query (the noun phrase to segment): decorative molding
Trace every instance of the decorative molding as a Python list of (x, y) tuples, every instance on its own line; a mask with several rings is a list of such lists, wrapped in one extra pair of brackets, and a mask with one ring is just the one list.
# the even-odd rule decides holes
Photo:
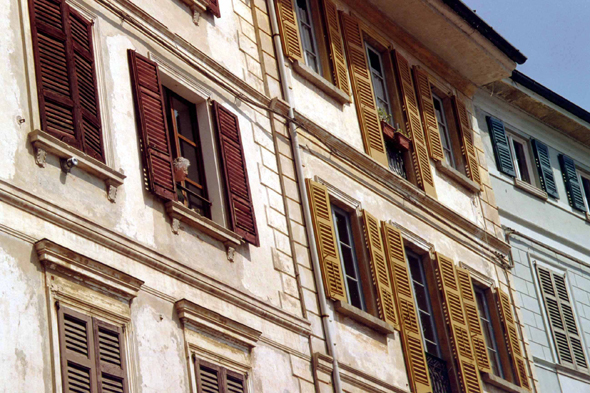
[(59, 157), (61, 161), (72, 159), (76, 159), (77, 163), (76, 167), (105, 181), (107, 196), (113, 203), (116, 195), (116, 188), (122, 185), (126, 176), (119, 171), (115, 171), (107, 165), (87, 155), (81, 151), (73, 147), (45, 132), (40, 130), (34, 130), (28, 134), (29, 139), (35, 150), (35, 162), (41, 167), (45, 167), (46, 157), (47, 152)]
[(180, 221), (208, 235), (213, 238), (222, 242), (227, 245), (233, 245), (238, 246), (242, 244), (242, 237), (209, 219), (201, 215), (178, 202), (170, 201), (165, 204), (166, 211), (172, 220), (172, 229), (173, 233), (178, 234), (180, 227)]
[(140, 289), (144, 282), (136, 278), (97, 261), (86, 257), (46, 239), (42, 239), (34, 244), (40, 261), (44, 266), (47, 271), (54, 271), (62, 274), (68, 277), (73, 281), (94, 287), (100, 287), (100, 289), (114, 295), (130, 301), (137, 296)]
[(396, 331), (393, 327), (386, 322), (345, 302), (339, 300), (334, 302), (335, 310), (341, 314), (346, 316), (380, 333), (388, 335), (388, 334), (392, 334)]
[(467, 270), (468, 270), (472, 277), (473, 278), (482, 284), (490, 288), (494, 288), (495, 286), (495, 281), (490, 277), (486, 276), (471, 266), (465, 263), (466, 262), (459, 261), (459, 267), (463, 268)]
[(168, 75), (173, 79), (204, 99), (207, 100), (211, 98), (212, 92), (196, 78), (188, 74), (168, 60), (163, 57), (159, 56), (150, 50), (148, 53), (148, 58), (158, 64), (159, 70)]
[(438, 170), (454, 181), (473, 193), (479, 193), (481, 190), (481, 186), (477, 183), (470, 179), (462, 173), (457, 170), (449, 165), (446, 161), (435, 161), (435, 165)]
[(549, 200), (548, 199), (548, 193), (543, 190), (537, 187), (519, 179), (515, 178), (514, 179), (514, 186), (532, 195), (545, 201)]
[(179, 318), (183, 323), (186, 328), (191, 328), (197, 331), (202, 331), (208, 334), (248, 348), (255, 347), (262, 333), (262, 332), (229, 318), (186, 299), (183, 299), (176, 302), (175, 307)]
[(294, 71), (327, 95), (342, 105), (349, 104), (352, 102), (350, 96), (346, 93), (332, 84), (332, 83), (303, 63), (298, 60), (294, 60), (292, 63)]
[(331, 184), (320, 177), (316, 175), (314, 178), (315, 181), (323, 185), (328, 189), (328, 193), (333, 196), (338, 200), (344, 203), (359, 213), (362, 208), (361, 202), (357, 200), (350, 196)]
[(181, 0), (182, 2), (186, 4), (193, 13), (193, 22), (197, 25), (198, 25), (200, 18), (201, 14), (206, 13), (208, 8), (208, 2), (205, 0)]
[(388, 223), (395, 227), (400, 231), (404, 239), (407, 240), (415, 246), (429, 253), (429, 257), (433, 260), (435, 259), (435, 248), (434, 244), (430, 243), (420, 236), (402, 225), (396, 222), (389, 220)]

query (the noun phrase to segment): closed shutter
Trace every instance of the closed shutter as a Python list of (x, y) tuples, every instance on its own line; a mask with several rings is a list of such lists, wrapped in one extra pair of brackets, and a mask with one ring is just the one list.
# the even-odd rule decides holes
[(382, 231), (385, 249), (391, 276), (394, 297), (398, 312), (400, 327), (400, 331), (407, 372), (411, 391), (415, 393), (429, 393), (433, 392), (425, 355), (422, 332), (420, 328), (414, 297), (413, 288), (406, 259), (402, 235), (396, 228), (389, 224), (382, 222)]
[(60, 351), (62, 375), (62, 381), (65, 393), (97, 393), (97, 381), (95, 361), (95, 350), (92, 323), (92, 318), (61, 306), (58, 308), (58, 320), (60, 343)]
[(380, 318), (394, 327), (399, 330), (399, 325), (393, 297), (392, 285), (390, 279), (388, 266), (386, 259), (379, 221), (365, 210), (364, 212), (364, 221), (365, 237), (370, 257), (370, 264), (372, 279), (376, 289), (377, 295), (377, 304)]
[(497, 292), (497, 300), (501, 318), (504, 326), (504, 334), (508, 351), (512, 358), (513, 365), (516, 379), (515, 383), (525, 388), (530, 390), (530, 386), (525, 364), (520, 345), (517, 333), (516, 325), (512, 309), (509, 295), (499, 289)]
[(433, 176), (430, 165), (429, 157), (421, 121), (409, 64), (405, 58), (396, 51), (393, 55), (395, 61), (398, 79), (403, 99), (403, 108), (406, 118), (406, 127), (411, 136), (413, 143), (412, 157), (417, 181), (419, 186), (431, 197), (436, 198), (436, 194)]
[(474, 353), (478, 368), (482, 372), (491, 373), (491, 367), (488, 355), (487, 348), (480, 319), (473, 289), (473, 285), (469, 271), (466, 269), (456, 267), (456, 271), (462, 299), (463, 306), (473, 345)]
[(574, 366), (583, 370), (588, 370), (588, 364), (585, 357), (581, 337), (573, 312), (573, 305), (570, 299), (565, 280), (565, 276), (561, 274), (557, 274), (549, 270), (537, 265), (537, 271), (542, 294), (552, 332), (560, 363), (565, 365)]
[(215, 16), (219, 18), (221, 16), (220, 13), (219, 0), (207, 0), (207, 7), (210, 12)]
[(369, 155), (384, 166), (388, 167), (388, 161), (378, 113), (374, 95), (371, 77), (368, 67), (364, 41), (359, 21), (354, 17), (340, 12), (345, 45), (352, 86), (352, 89), (365, 150)]
[(197, 393), (247, 393), (248, 391), (244, 375), (232, 371), (205, 361), (201, 360), (195, 358), (195, 371), (197, 382)]
[(330, 0), (323, 0), (324, 13), (327, 35), (330, 51), (330, 58), (332, 65), (334, 83), (336, 87), (348, 94), (350, 94), (350, 89), (347, 69), (346, 67), (344, 49), (342, 41), (342, 35), (340, 25), (338, 18), (338, 12), (334, 3)]
[(318, 254), (324, 282), (324, 286), (327, 297), (337, 300), (347, 301), (347, 297), (344, 284), (344, 279), (338, 249), (328, 191), (326, 187), (319, 183), (315, 182), (310, 179), (306, 179), (309, 200)]
[(236, 373), (226, 369), (226, 393), (247, 393), (248, 389), (247, 388), (246, 382), (243, 374)]
[(221, 151), (222, 165), (225, 174), (227, 198), (230, 212), (231, 229), (242, 237), (246, 241), (259, 247), (259, 238), (249, 182), (238, 117), (234, 114), (216, 102), (213, 102), (213, 110), (216, 122), (219, 145)]
[(463, 304), (458, 282), (453, 261), (437, 252), (435, 267), (437, 284), (443, 298), (443, 308), (450, 339), (461, 391), (465, 393), (482, 393), (482, 387), (473, 349), (470, 332), (463, 308)]
[(486, 116), (490, 137), (492, 142), (496, 163), (499, 171), (515, 178), (516, 174), (512, 158), (511, 151), (503, 122), (500, 120), (490, 116)]
[(97, 369), (97, 376), (99, 392), (118, 393), (128, 393), (127, 380), (127, 374), (125, 356), (123, 349), (123, 344), (122, 329), (118, 327), (93, 318), (95, 351), (97, 355), (98, 366)]
[(294, 7), (296, 0), (275, 0), (276, 4), (278, 21), (281, 39), (285, 56), (297, 61), (304, 62), (298, 22), (296, 12)]
[(559, 158), (563, 177), (566, 188), (569, 204), (575, 209), (582, 211), (586, 211), (586, 210), (580, 185), (578, 180), (575, 162), (568, 156), (561, 154), (560, 153)]
[(454, 95), (453, 100), (456, 117), (457, 118), (456, 122), (461, 134), (462, 140), (462, 146), (463, 154), (465, 158), (467, 175), (476, 183), (480, 184), (481, 180), (478, 161), (474, 145), (474, 139), (473, 131), (471, 127), (467, 110), (464, 103), (456, 97)]
[(144, 179), (149, 190), (166, 200), (177, 201), (176, 186), (173, 175), (172, 158), (161, 83), (157, 64), (132, 50), (128, 50), (132, 86), (135, 102), (136, 119), (139, 136), (144, 168)]
[(417, 100), (419, 104), (424, 131), (428, 145), (429, 152), (432, 159), (440, 161), (444, 160), (442, 144), (437, 121), (428, 73), (416, 67), (413, 67), (413, 72), (416, 91)]
[(550, 159), (548, 147), (544, 144), (534, 139), (531, 141), (535, 158), (535, 161), (538, 172), (541, 185), (547, 194), (555, 198), (559, 198), (559, 195), (556, 186), (553, 170)]
[(32, 33), (41, 124), (43, 130), (94, 158), (104, 162), (104, 150), (96, 84), (96, 77), (91, 29), (92, 24), (70, 8), (64, 0), (29, 0)]

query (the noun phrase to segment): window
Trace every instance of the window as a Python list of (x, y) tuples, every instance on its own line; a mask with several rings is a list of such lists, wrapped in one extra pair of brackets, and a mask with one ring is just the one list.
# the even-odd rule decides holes
[(167, 112), (168, 129), (170, 134), (173, 158), (183, 157), (189, 160), (191, 164), (188, 169), (188, 174), (185, 180), (176, 184), (178, 197), (180, 201), (190, 208), (211, 219), (210, 209), (211, 203), (208, 199), (205, 174), (195, 105), (181, 97), (175, 93), (165, 88), (165, 100)]
[(313, 11), (309, 0), (297, 0), (296, 6), (303, 51), (306, 64), (318, 74), (322, 74), (322, 68), (318, 44), (316, 37), (317, 35), (315, 31), (313, 17)]
[(365, 43), (367, 58), (376, 103), (378, 110), (382, 111), (387, 117), (386, 122), (393, 126), (394, 124), (389, 97), (388, 88), (385, 75), (383, 59), (381, 53), (369, 44)]
[(433, 99), (434, 107), (438, 125), (444, 155), (446, 160), (451, 166), (456, 167), (456, 165), (453, 153), (451, 138), (449, 131), (449, 126), (444, 109), (443, 102), (437, 95), (433, 94)]
[(489, 359), (492, 370), (493, 373), (498, 376), (504, 378), (504, 374), (498, 350), (498, 346), (496, 341), (496, 337), (494, 333), (494, 329), (488, 301), (485, 290), (478, 287), (474, 287), (474, 291), (477, 303), (480, 321), (483, 331)]
[(587, 172), (582, 172), (578, 170), (579, 178), (579, 182), (583, 191), (584, 196), (584, 200), (586, 208), (586, 211), (590, 211), (590, 174), (585, 173)]
[(61, 306), (58, 311), (58, 323), (60, 335), (60, 354), (64, 392), (95, 392), (100, 391), (118, 393), (127, 392), (127, 373), (122, 332), (121, 328)]
[(350, 304), (364, 311), (367, 310), (363, 292), (358, 262), (354, 244), (354, 240), (350, 216), (346, 211), (336, 206), (332, 206), (332, 210), (336, 239), (344, 275), (345, 286)]
[(515, 169), (516, 175), (518, 179), (535, 186), (534, 176), (532, 171), (532, 167), (529, 149), (527, 141), (513, 134), (507, 134), (512, 155), (513, 163)]
[(197, 378), (197, 393), (247, 393), (247, 386), (245, 382), (245, 376), (227, 369), (199, 359), (195, 358), (195, 371)]
[(389, 165), (389, 169), (404, 179), (408, 180), (408, 174), (406, 168), (407, 152), (401, 149), (391, 140), (386, 138), (385, 143)]

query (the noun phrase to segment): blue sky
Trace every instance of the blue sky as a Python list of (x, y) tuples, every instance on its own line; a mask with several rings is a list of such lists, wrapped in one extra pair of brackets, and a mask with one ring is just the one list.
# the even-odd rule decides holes
[(524, 65), (519, 65), (517, 69), (586, 110), (590, 111), (590, 0), (463, 0), (470, 8), (476, 10), (477, 14), (529, 58)]

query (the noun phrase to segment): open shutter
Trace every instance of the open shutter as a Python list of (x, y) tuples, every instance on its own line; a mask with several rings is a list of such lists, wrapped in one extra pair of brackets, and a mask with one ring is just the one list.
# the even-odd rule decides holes
[(296, 12), (294, 7), (296, 0), (275, 0), (276, 4), (279, 28), (284, 52), (285, 56), (297, 61), (304, 62), (301, 42), (298, 22)]
[(402, 235), (396, 228), (389, 224), (382, 222), (382, 231), (385, 250), (390, 271), (395, 302), (398, 310), (401, 337), (407, 372), (411, 391), (415, 393), (429, 393), (433, 391), (426, 360), (422, 334), (418, 319), (417, 311), (415, 306), (413, 288), (406, 259)]
[(525, 388), (530, 390), (530, 386), (525, 363), (522, 353), (517, 333), (516, 325), (512, 309), (509, 295), (501, 290), (497, 290), (497, 300), (501, 318), (504, 326), (504, 334), (509, 354), (511, 355), (516, 379), (515, 383)]
[(431, 197), (436, 198), (436, 194), (433, 176), (430, 165), (429, 157), (417, 102), (410, 67), (408, 62), (399, 52), (394, 52), (393, 56), (398, 79), (403, 99), (403, 108), (406, 118), (406, 127), (411, 136), (413, 143), (412, 157), (417, 181), (419, 186)]
[(490, 116), (487, 116), (486, 118), (495, 156), (497, 167), (499, 171), (515, 178), (516, 174), (512, 158), (511, 151), (503, 122), (500, 120)]
[(139, 134), (140, 144), (143, 160), (144, 177), (150, 191), (164, 199), (177, 201), (176, 186), (173, 174), (172, 157), (163, 98), (163, 92), (160, 80), (158, 67), (156, 63), (138, 54), (133, 50), (128, 50), (132, 86), (135, 102), (136, 121)]
[(370, 257), (370, 266), (373, 280), (377, 293), (377, 304), (380, 318), (393, 326), (399, 330), (399, 325), (395, 306), (393, 296), (392, 286), (390, 278), (380, 229), (379, 220), (370, 214), (366, 210), (363, 212), (364, 220), (365, 237)]
[(455, 96), (454, 96), (452, 101), (454, 106), (456, 117), (457, 118), (456, 123), (460, 131), (462, 139), (462, 149), (466, 164), (466, 171), (471, 180), (479, 184), (481, 183), (478, 160), (475, 150), (473, 138), (474, 138), (473, 131), (471, 127), (467, 110), (464, 103)]
[(444, 155), (434, 105), (430, 83), (428, 73), (416, 67), (413, 67), (413, 72), (417, 98), (419, 104), (422, 122), (431, 159), (442, 161), (444, 159)]
[(469, 271), (465, 269), (457, 267), (456, 271), (462, 299), (463, 306), (473, 345), (474, 353), (478, 368), (482, 372), (491, 373), (491, 367), (489, 359), (485, 340), (476, 302), (475, 295), (473, 289), (473, 285)]
[(452, 351), (456, 366), (461, 391), (465, 393), (482, 393), (482, 387), (471, 340), (471, 336), (463, 308), (463, 304), (458, 282), (453, 261), (437, 252), (435, 267), (437, 284), (442, 296), (444, 313), (451, 343)]
[(573, 312), (573, 305), (570, 299), (566, 284), (564, 275), (557, 274), (549, 270), (537, 265), (537, 271), (540, 285), (552, 332), (560, 363), (565, 365), (574, 366), (586, 371), (588, 368), (579, 331), (577, 325)]
[(382, 130), (375, 100), (371, 78), (367, 63), (365, 47), (362, 33), (358, 19), (342, 12), (340, 13), (349, 69), (351, 78), (352, 88), (355, 103), (365, 149), (366, 153), (386, 167), (389, 165), (385, 148)]
[(123, 336), (121, 327), (115, 326), (93, 318), (93, 324), (95, 349), (98, 365), (97, 370), (98, 392), (113, 393), (128, 393), (127, 373), (125, 355), (123, 348)]
[(58, 308), (58, 319), (60, 343), (60, 352), (62, 375), (62, 379), (65, 393), (75, 392), (84, 393), (97, 393), (97, 384), (95, 360), (95, 349), (91, 318), (87, 316), (61, 306)]
[(560, 164), (570, 206), (580, 211), (586, 211), (586, 210), (580, 185), (578, 181), (576, 166), (574, 160), (564, 154), (560, 154), (559, 157)]
[(318, 254), (322, 271), (326, 296), (333, 299), (347, 301), (347, 297), (345, 289), (344, 280), (338, 249), (328, 191), (325, 186), (310, 179), (306, 179), (309, 200)]
[(347, 94), (350, 94), (350, 89), (343, 44), (340, 23), (338, 19), (338, 12), (334, 3), (330, 0), (323, 0), (323, 4), (328, 43), (329, 43), (330, 53), (330, 59), (332, 63), (333, 77), (335, 86)]
[(544, 144), (534, 139), (531, 141), (535, 158), (535, 161), (538, 172), (541, 185), (547, 194), (555, 198), (560, 198), (556, 187), (555, 179), (550, 159), (548, 147)]
[(213, 109), (217, 127), (217, 132), (222, 161), (226, 182), (226, 189), (230, 213), (231, 229), (247, 241), (255, 246), (259, 246), (259, 238), (249, 182), (244, 151), (242, 143), (238, 117), (228, 110), (214, 101)]
[(210, 12), (216, 17), (218, 18), (221, 16), (220, 13), (219, 0), (206, 0), (207, 2), (207, 7)]

